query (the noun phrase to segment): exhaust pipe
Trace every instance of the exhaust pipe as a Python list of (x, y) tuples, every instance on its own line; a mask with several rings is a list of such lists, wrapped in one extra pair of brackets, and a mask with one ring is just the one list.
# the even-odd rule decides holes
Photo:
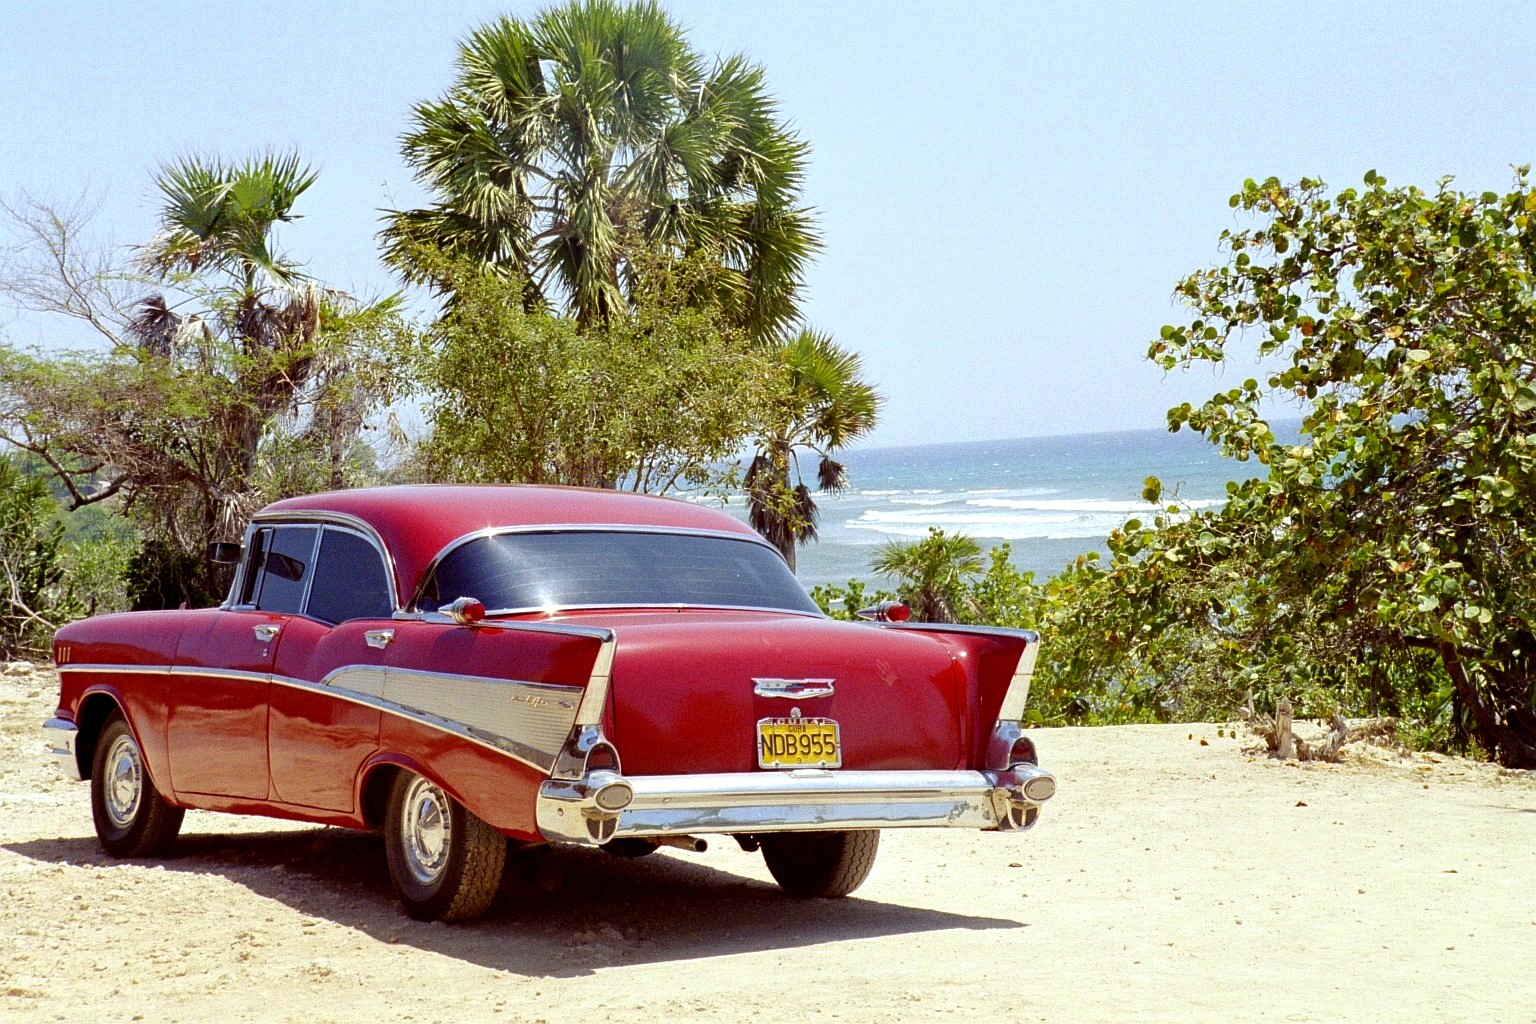
[(697, 853), (704, 853), (708, 848), (707, 842), (701, 838), (683, 835), (656, 837), (656, 841), (659, 846), (666, 846)]

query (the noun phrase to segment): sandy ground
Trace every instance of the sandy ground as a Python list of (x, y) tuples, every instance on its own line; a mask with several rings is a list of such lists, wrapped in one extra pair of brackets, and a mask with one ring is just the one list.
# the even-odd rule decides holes
[(415, 924), (396, 910), (379, 841), (369, 835), (212, 814), (189, 814), (179, 855), (160, 863), (109, 862), (94, 843), (84, 785), (65, 783), (42, 750), (37, 727), (54, 705), (51, 673), (0, 675), (0, 1019), (34, 1021), (559, 1021), (591, 1020), (848, 1021), (1536, 1021), (1536, 778), (1464, 761), (1366, 750), (1344, 765), (1287, 765), (1244, 752), (1250, 741), (1217, 736), (1215, 725), (1045, 730), (1036, 739), (1062, 786), (1037, 828), (1024, 836), (940, 831), (887, 832), (872, 879), (847, 901), (792, 901), (773, 888), (761, 860), (725, 840), (701, 855), (668, 851), (631, 863), (596, 852), (561, 851), (525, 878), (563, 871), (563, 886), (548, 892), (527, 880), (511, 887), (485, 921), (459, 926)]

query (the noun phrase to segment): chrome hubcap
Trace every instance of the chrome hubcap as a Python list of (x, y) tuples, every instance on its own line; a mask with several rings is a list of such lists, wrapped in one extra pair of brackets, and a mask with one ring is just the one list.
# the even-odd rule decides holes
[(411, 784), (406, 795), (401, 823), (405, 860), (414, 879), (421, 884), (432, 884), (442, 875), (448, 858), (451, 823), (451, 807), (449, 799), (443, 791), (428, 781), (418, 777)]
[(114, 825), (125, 828), (131, 825), (142, 798), (143, 774), (140, 752), (131, 736), (122, 734), (114, 740), (106, 758), (106, 776), (104, 780), (104, 802), (107, 815)]

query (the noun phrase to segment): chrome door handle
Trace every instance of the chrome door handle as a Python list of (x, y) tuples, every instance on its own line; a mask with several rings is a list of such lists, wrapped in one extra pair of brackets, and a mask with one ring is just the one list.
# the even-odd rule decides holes
[(268, 624), (255, 626), (253, 630), (255, 637), (260, 641), (264, 643), (269, 643), (275, 639), (280, 633), (281, 627), (277, 625)]
[(375, 629), (364, 632), (365, 642), (369, 648), (384, 649), (391, 643), (396, 633), (393, 629)]

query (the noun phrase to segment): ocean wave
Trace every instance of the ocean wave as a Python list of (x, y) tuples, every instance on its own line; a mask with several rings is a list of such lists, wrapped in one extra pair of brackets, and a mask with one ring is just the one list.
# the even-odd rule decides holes
[[(1134, 516), (1152, 517), (1158, 507), (1144, 503), (1120, 502), (1101, 499), (1062, 500), (1049, 501), (969, 502), (965, 506), (869, 509), (841, 524), (849, 530), (871, 532), (891, 537), (922, 538), (932, 527), (979, 537), (1012, 540), (1046, 540), (1103, 538)], [(1222, 504), (1213, 500), (1181, 502), (1183, 508), (1207, 507)]]
[[(1162, 506), (1140, 501), (1117, 501), (1109, 499), (1068, 499), (1046, 500), (1018, 499), (970, 499), (965, 504), (976, 507), (1012, 509), (1024, 511), (1102, 513), (1107, 514), (1138, 515), (1153, 514)], [(1224, 503), (1221, 499), (1193, 499), (1176, 502), (1180, 508), (1198, 509), (1218, 506)]]

